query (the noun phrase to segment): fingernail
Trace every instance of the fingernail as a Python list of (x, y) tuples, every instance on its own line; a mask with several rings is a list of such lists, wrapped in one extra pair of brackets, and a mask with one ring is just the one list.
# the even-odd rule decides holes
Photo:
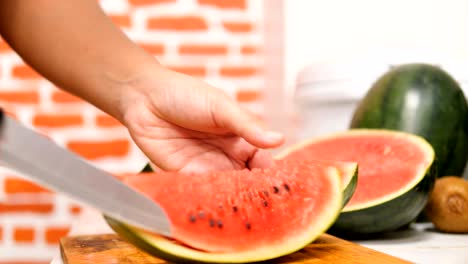
[(263, 135), (268, 141), (275, 142), (279, 141), (283, 139), (283, 135), (281, 133), (273, 131), (267, 131), (263, 133)]

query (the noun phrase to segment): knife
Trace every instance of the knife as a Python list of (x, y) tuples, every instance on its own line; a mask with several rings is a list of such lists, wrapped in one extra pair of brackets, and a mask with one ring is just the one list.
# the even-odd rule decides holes
[(171, 237), (171, 228), (169, 219), (163, 210), (159, 205), (142, 194), (132, 189), (110, 174), (92, 165), (77, 155), (57, 145), (52, 141), (24, 126), (17, 121), (5, 115), (0, 108), (0, 162), (11, 168), (23, 173), (34, 181), (54, 191), (65, 194), (79, 201), (89, 205), (116, 219), (134, 226), (166, 236)]

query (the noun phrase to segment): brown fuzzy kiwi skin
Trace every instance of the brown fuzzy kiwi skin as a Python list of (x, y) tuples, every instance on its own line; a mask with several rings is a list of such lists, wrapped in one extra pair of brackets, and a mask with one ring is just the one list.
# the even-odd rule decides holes
[(438, 230), (447, 233), (468, 233), (468, 180), (454, 176), (446, 176), (437, 180), (425, 209), (425, 214)]

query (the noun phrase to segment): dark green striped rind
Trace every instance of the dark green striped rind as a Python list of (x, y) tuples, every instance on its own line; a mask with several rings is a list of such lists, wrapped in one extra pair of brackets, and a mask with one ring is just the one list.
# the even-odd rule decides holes
[(426, 173), (424, 177), (418, 184), (408, 191), (394, 199), (371, 207), (350, 211), (343, 211), (333, 226), (329, 229), (328, 233), (344, 238), (367, 238), (387, 232), (393, 231), (406, 226), (413, 222), (423, 210), (427, 203), (429, 195), (433, 188), (437, 174), (437, 167), (434, 161)]
[(350, 125), (351, 128), (379, 128), (403, 131), (422, 136), (433, 146), (438, 162), (438, 176), (452, 175), (461, 176), (463, 172), (468, 159), (468, 108), (466, 99), (458, 83), (447, 73), (441, 69), (432, 65), (415, 63), (402, 65), (395, 67), (382, 76), (376, 81), (357, 107)]

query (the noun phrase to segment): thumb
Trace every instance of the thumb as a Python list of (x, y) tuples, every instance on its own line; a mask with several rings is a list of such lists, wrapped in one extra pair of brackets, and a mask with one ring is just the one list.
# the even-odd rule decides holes
[(254, 146), (262, 148), (270, 148), (280, 146), (284, 141), (284, 136), (280, 133), (273, 131), (268, 131), (261, 125), (259, 120), (246, 110), (241, 108), (237, 103), (230, 98), (227, 100), (218, 100), (213, 110), (213, 116), (217, 125), (228, 130), (241, 137)]

